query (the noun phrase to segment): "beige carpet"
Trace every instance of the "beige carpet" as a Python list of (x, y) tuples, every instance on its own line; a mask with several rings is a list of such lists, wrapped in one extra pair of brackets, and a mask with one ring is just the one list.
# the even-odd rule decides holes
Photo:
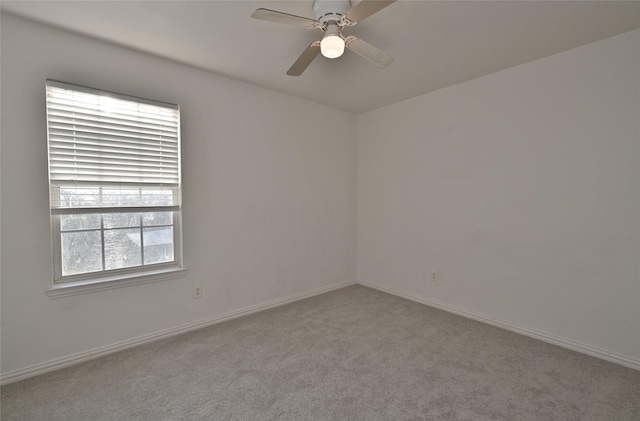
[(353, 286), (302, 301), (112, 355), (3, 387), (1, 394), (1, 420), (411, 420), (640, 420), (640, 372), (567, 350), (360, 286)]

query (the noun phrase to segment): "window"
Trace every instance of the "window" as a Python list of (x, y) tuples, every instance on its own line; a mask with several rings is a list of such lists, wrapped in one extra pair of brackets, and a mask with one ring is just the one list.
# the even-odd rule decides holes
[(106, 92), (84, 87), (48, 80), (46, 90), (50, 199), (53, 240), (54, 283), (64, 283), (77, 281), (118, 279), (181, 266), (181, 244), (180, 209), (181, 205), (180, 120), (179, 106)]

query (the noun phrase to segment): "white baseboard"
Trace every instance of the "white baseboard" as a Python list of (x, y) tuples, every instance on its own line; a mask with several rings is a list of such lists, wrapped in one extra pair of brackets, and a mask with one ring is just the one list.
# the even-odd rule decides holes
[(134, 338), (56, 359), (0, 374), (0, 384), (5, 385), (83, 362), (137, 346), (184, 333), (244, 316), (257, 312), (273, 308), (355, 284), (354, 280), (349, 280), (296, 294), (236, 310), (176, 327), (154, 332)]
[(640, 370), (640, 360), (618, 354), (548, 333), (509, 322), (434, 300), (395, 290), (373, 283), (358, 281), (357, 283), (374, 289), (442, 310), (504, 329), (552, 344), (598, 358), (625, 366), (633, 369)]

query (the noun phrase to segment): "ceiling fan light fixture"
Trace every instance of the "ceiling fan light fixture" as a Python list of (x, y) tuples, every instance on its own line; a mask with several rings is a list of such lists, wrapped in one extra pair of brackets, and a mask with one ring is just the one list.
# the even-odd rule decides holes
[(346, 48), (357, 54), (366, 60), (380, 68), (387, 66), (393, 60), (391, 56), (366, 42), (353, 36), (343, 37), (341, 32), (344, 27), (351, 27), (359, 23), (398, 0), (359, 0), (355, 6), (351, 6), (351, 0), (313, 0), (313, 10), (316, 20), (268, 9), (258, 8), (250, 17), (263, 20), (300, 26), (310, 29), (319, 29), (325, 32), (322, 40), (311, 42), (286, 73), (290, 76), (300, 76), (316, 57), (320, 54), (329, 59), (334, 59), (342, 56)]
[(320, 45), (321, 49), (322, 56), (332, 59), (337, 58), (343, 55), (345, 47), (345, 42), (339, 35), (331, 34), (327, 34), (322, 40)]

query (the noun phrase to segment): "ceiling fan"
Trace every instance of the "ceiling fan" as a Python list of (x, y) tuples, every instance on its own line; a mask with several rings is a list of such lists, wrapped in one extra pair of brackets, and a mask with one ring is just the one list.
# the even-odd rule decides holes
[(397, 0), (362, 0), (352, 7), (350, 0), (314, 0), (313, 9), (316, 20), (262, 8), (257, 9), (251, 16), (252, 18), (300, 26), (310, 29), (319, 29), (325, 32), (322, 40), (311, 43), (289, 69), (287, 75), (300, 76), (320, 52), (325, 57), (333, 59), (339, 57), (343, 54), (345, 47), (362, 57), (371, 63), (381, 68), (391, 63), (393, 59), (390, 55), (360, 39), (353, 36), (344, 37), (341, 30), (347, 26), (353, 26), (395, 2)]

